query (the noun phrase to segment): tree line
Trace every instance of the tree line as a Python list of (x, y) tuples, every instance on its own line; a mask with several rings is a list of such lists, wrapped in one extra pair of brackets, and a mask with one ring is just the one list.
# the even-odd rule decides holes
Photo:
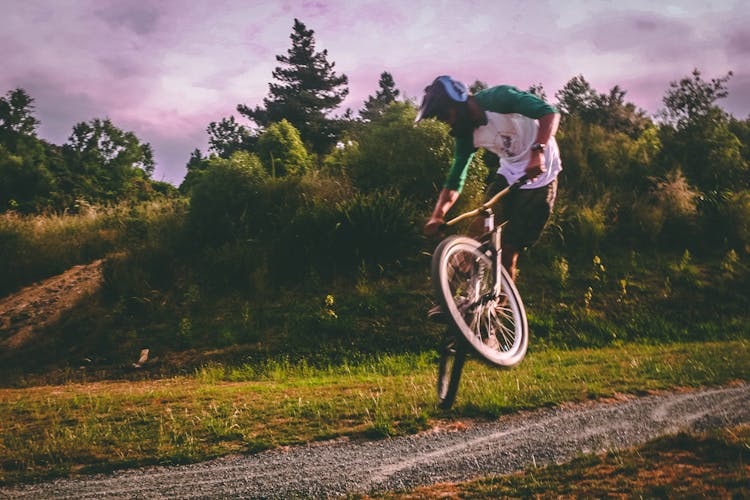
[[(687, 244), (693, 238), (723, 248), (750, 251), (750, 119), (740, 120), (722, 110), (717, 103), (728, 94), (727, 84), (733, 73), (708, 80), (698, 70), (670, 84), (663, 97), (664, 109), (653, 117), (626, 99), (627, 92), (618, 86), (600, 93), (581, 74), (574, 77), (553, 97), (563, 119), (558, 137), (564, 165), (557, 225), (563, 238), (593, 250), (609, 237), (636, 239), (640, 242)], [(339, 184), (333, 191), (348, 197), (378, 192), (412, 203), (415, 214), (426, 210), (438, 191), (451, 156), (452, 143), (445, 127), (435, 121), (416, 128), (411, 126), (416, 104), (402, 98), (391, 73), (381, 72), (377, 90), (357, 113), (349, 110), (334, 116), (348, 93), (348, 76), (338, 73), (326, 50), (316, 48), (314, 31), (295, 18), (288, 53), (277, 56), (268, 95), (258, 107), (237, 104), (237, 112), (252, 125), (242, 125), (233, 115), (208, 124), (209, 151), (196, 150), (191, 154), (180, 192), (218, 205), (227, 204), (226, 196), (210, 201), (210, 184), (220, 193), (235, 186), (222, 186), (218, 177), (250, 189), (229, 217), (253, 218), (246, 210), (274, 211), (244, 199), (283, 182), (311, 185), (313, 177), (321, 190), (325, 179)], [(151, 146), (104, 118), (76, 124), (67, 143), (59, 147), (37, 138), (33, 99), (22, 89), (14, 89), (0, 99), (0, 210), (34, 211), (71, 209), (79, 199), (91, 203), (146, 199), (172, 193), (171, 186), (151, 180), (154, 163)], [(480, 194), (484, 178), (497, 162), (490, 154), (479, 154), (473, 163), (465, 199)], [(540, 83), (526, 90), (547, 98)], [(471, 85), (472, 92), (488, 86), (478, 80)], [(225, 210), (219, 205), (205, 213)], [(250, 183), (238, 182), (237, 175)]]

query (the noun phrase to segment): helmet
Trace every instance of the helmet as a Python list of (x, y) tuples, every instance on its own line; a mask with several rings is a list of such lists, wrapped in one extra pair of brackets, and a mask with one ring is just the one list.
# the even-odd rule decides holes
[(425, 95), (415, 120), (415, 123), (425, 119), (435, 117), (440, 118), (451, 106), (468, 101), (468, 90), (464, 84), (448, 76), (439, 76), (430, 85), (425, 88)]

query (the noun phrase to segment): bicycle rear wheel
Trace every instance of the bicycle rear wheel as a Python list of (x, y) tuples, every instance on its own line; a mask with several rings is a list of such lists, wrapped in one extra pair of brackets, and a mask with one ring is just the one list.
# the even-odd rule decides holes
[(528, 328), (525, 310), (517, 289), (505, 270), (501, 268), (501, 294), (496, 298), (493, 293), (493, 263), (486, 249), (476, 240), (463, 236), (451, 236), (442, 241), (433, 255), (431, 272), (437, 298), (456, 328), (485, 360), (492, 364), (503, 367), (513, 367), (524, 358), (528, 345)]
[(467, 345), (462, 336), (454, 332), (447, 332), (445, 341), (440, 354), (437, 385), (437, 390), (439, 402), (439, 407), (443, 409), (450, 409), (454, 403), (457, 393), (463, 367), (466, 359), (467, 351)]

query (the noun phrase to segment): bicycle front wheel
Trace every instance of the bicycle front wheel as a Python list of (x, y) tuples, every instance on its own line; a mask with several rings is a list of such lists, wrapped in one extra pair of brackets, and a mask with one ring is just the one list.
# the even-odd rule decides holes
[(442, 241), (433, 255), (431, 272), (437, 298), (457, 329), (485, 360), (500, 367), (513, 367), (525, 357), (528, 345), (528, 328), (525, 310), (517, 289), (505, 270), (501, 269), (500, 295), (495, 297), (494, 288), (493, 263), (488, 251), (476, 240), (463, 236), (451, 236)]

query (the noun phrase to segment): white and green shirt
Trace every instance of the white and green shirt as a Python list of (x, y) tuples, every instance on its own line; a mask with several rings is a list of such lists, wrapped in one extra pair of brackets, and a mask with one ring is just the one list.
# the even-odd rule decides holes
[[(456, 138), (454, 159), (444, 187), (451, 190), (462, 191), (469, 165), (477, 148), (484, 148), (497, 154), (500, 159), (499, 173), (512, 183), (524, 175), (531, 153), (530, 148), (535, 142), (539, 126), (538, 118), (550, 113), (555, 113), (556, 109), (530, 93), (520, 91), (514, 87), (502, 85), (478, 92), (473, 97), (486, 112), (487, 123), (475, 129), (472, 135)], [(522, 188), (528, 189), (541, 187), (551, 183), (562, 169), (558, 146), (553, 136), (547, 144), (545, 155), (546, 172)]]

